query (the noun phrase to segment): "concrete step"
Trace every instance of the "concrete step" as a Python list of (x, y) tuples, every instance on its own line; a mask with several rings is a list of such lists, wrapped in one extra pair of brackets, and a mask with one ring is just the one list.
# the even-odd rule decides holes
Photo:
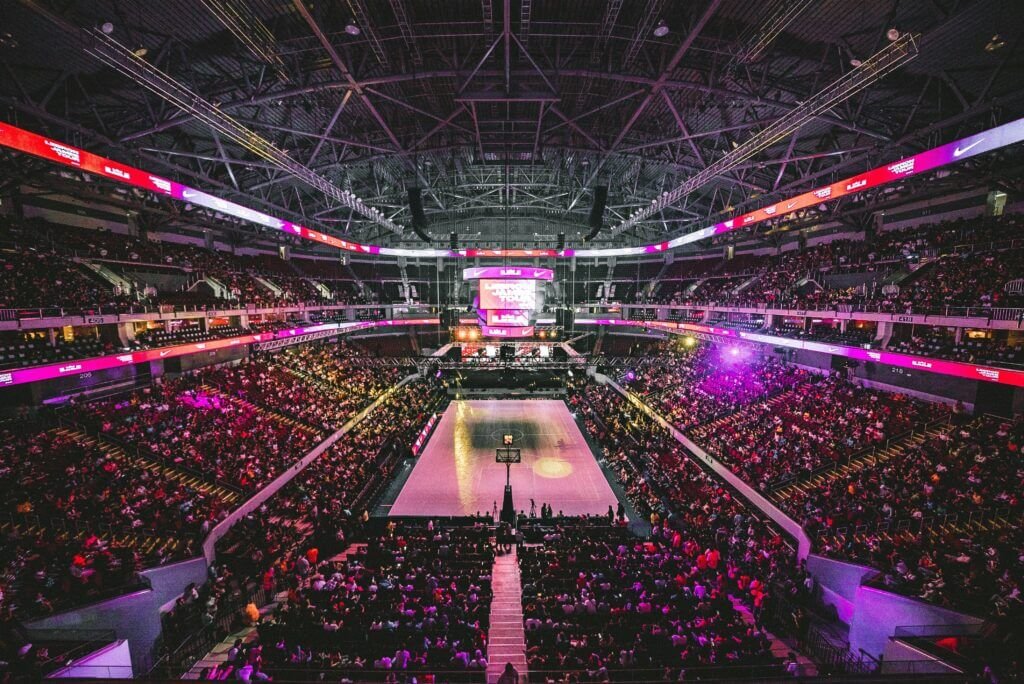
[(487, 682), (496, 682), (503, 672), (506, 663), (512, 663), (523, 681), (527, 675), (526, 644), (523, 629), (522, 594), (521, 576), (518, 565), (517, 551), (496, 558), (492, 571), (492, 596), (488, 642), (488, 657)]

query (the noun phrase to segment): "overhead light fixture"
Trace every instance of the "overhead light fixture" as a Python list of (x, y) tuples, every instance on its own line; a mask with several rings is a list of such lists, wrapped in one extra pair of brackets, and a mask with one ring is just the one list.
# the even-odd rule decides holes
[(654, 36), (661, 38), (667, 35), (670, 31), (668, 26), (664, 20), (660, 20), (658, 24), (653, 31)]
[(992, 53), (1006, 46), (1006, 40), (999, 34), (994, 34), (985, 47), (985, 51)]
[(851, 58), (849, 62), (852, 67), (857, 68), (861, 66), (862, 65), (862, 61), (855, 57)]
[(148, 53), (148, 48), (141, 46), (136, 49), (132, 53), (135, 57), (140, 58), (144, 58)]
[(358, 25), (353, 22), (349, 22), (345, 27), (345, 31), (348, 35), (353, 36), (357, 36), (361, 34), (361, 30)]
[(104, 34), (109, 35), (113, 33), (114, 29), (114, 25), (110, 22), (106, 22), (101, 25), (101, 29)]
[(886, 33), (886, 36), (890, 42), (895, 42), (900, 38), (901, 34), (897, 28), (893, 27), (888, 29)]

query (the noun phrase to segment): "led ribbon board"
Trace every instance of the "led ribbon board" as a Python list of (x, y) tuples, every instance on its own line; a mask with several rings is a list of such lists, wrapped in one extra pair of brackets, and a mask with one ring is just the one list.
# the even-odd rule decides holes
[(368, 254), (379, 254), (379, 247), (339, 239), (282, 219), (278, 219), (230, 201), (222, 199), (188, 186), (136, 168), (122, 164), (67, 144), (0, 122), (0, 145), (94, 174), (101, 177), (144, 189), (148, 191), (207, 208), (263, 226), (341, 249)]
[[(821, 352), (867, 362), (872, 362), (974, 380), (1024, 387), (1024, 371), (992, 367), (885, 351), (785, 338), (705, 325), (664, 321), (634, 321), (619, 319), (581, 319), (574, 321), (581, 325), (605, 325), (617, 327), (645, 327), (677, 334), (692, 332), (789, 348)], [(209, 341), (18, 369), (0, 372), (0, 388), (170, 358), (257, 342), (262, 342), (329, 330), (347, 333), (369, 328), (418, 325), (438, 325), (438, 318), (420, 318), (359, 322), (333, 323)], [(555, 319), (538, 319), (539, 324), (552, 324)], [(510, 337), (499, 333), (496, 337)]]
[(628, 256), (662, 253), (680, 246), (784, 216), (805, 208), (859, 192), (1024, 141), (1024, 118), (1014, 121), (887, 164), (868, 171), (664, 242), (635, 247), (591, 249), (463, 249), (459, 250), (391, 248), (343, 240), (282, 219), (276, 218), (153, 174), (107, 159), (70, 145), (0, 122), (0, 145), (68, 166), (79, 168), (103, 177), (218, 211), (250, 222), (344, 250), (373, 255), (440, 258), (507, 257), (549, 257), (556, 258)]
[(480, 312), (484, 314), (482, 320), (485, 325), (494, 327), (499, 326), (510, 326), (519, 327), (530, 326), (533, 313), (533, 311), (526, 309), (488, 309)]
[(421, 318), (358, 322), (332, 323), (280, 330), (272, 333), (260, 333), (127, 353), (90, 358), (0, 372), (0, 388), (5, 387), (127, 366), (134, 364), (160, 360), (255, 343), (299, 336), (305, 334), (333, 330), (343, 333), (378, 327), (438, 324), (438, 318)]
[(553, 269), (529, 267), (496, 267), (476, 267), (463, 269), (463, 279), (468, 281), (484, 279), (495, 280), (511, 279), (533, 280), (552, 281), (554, 277)]
[(576, 324), (645, 327), (680, 334), (692, 332), (788, 348), (820, 352), (866, 362), (871, 362), (961, 378), (1024, 387), (1024, 371), (991, 367), (920, 356), (810, 341), (804, 341), (705, 325), (664, 321), (634, 321), (619, 319), (576, 319)]
[(533, 336), (535, 331), (535, 327), (531, 325), (522, 327), (502, 326), (490, 326), (483, 323), (480, 327), (482, 336), (489, 337), (513, 339), (529, 338)]

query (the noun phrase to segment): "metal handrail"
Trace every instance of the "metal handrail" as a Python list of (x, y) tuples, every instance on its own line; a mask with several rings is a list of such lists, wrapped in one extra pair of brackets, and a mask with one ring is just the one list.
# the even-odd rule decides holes
[(83, 419), (79, 422), (62, 417), (60, 420), (61, 424), (71, 426), (122, 449), (127, 453), (133, 453), (137, 458), (149, 460), (182, 473), (193, 476), (203, 481), (223, 488), (241, 497), (252, 495), (236, 485), (213, 477), (208, 474), (179, 463), (170, 463), (158, 454), (143, 448), (136, 444), (129, 443), (116, 435), (103, 431), (99, 425), (94, 422)]
[[(918, 518), (905, 518), (858, 523), (820, 531), (817, 536), (819, 542), (834, 537), (847, 537), (850, 533), (851, 526), (854, 534), (873, 534), (877, 532), (887, 532), (891, 529), (898, 533), (904, 532), (916, 534), (963, 522), (967, 524), (987, 522), (1001, 519), (1012, 520), (1012, 512), (1008, 507), (985, 508), (967, 512), (925, 516)], [(874, 584), (866, 580), (865, 584)], [(1024, 521), (1024, 513), (1020, 518)]]
[(918, 434), (923, 434), (937, 425), (950, 423), (951, 415), (936, 420), (919, 423), (910, 429), (886, 439), (884, 444), (868, 446), (848, 454), (845, 458), (824, 463), (805, 474), (794, 473), (769, 485), (768, 493), (775, 493), (781, 488), (804, 482), (824, 473), (833, 471), (854, 461), (890, 448)]

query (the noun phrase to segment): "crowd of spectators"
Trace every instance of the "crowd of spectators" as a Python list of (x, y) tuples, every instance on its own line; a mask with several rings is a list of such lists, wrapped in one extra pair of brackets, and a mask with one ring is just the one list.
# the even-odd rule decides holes
[[(325, 283), (331, 293), (330, 297), (313, 282), (318, 273), (308, 273), (273, 254), (245, 256), (183, 243), (149, 240), (104, 230), (89, 230), (49, 223), (38, 218), (21, 221), (7, 220), (0, 224), (0, 241), (12, 245), (0, 251), (0, 308), (61, 308), (77, 312), (103, 309), (114, 313), (128, 308), (166, 304), (229, 308), (240, 305), (273, 306), (312, 304), (359, 303), (360, 299), (352, 273), (331, 271), (331, 280)], [(107, 267), (129, 284), (123, 293), (73, 259), (88, 259)], [(195, 276), (211, 277), (227, 289), (220, 298), (208, 287), (194, 288)]]
[(691, 431), (692, 439), (747, 481), (764, 490), (781, 481), (803, 477), (823, 466), (841, 461), (859, 450), (879, 445), (919, 424), (940, 418), (948, 411), (945, 406), (918, 401), (904, 394), (862, 388), (837, 374), (825, 376), (806, 373), (803, 378), (784, 393), (772, 399), (759, 401), (730, 416), (712, 422)]
[[(440, 401), (439, 387), (432, 380), (422, 379), (395, 390), (368, 416), (253, 513), (240, 520), (218, 544), (218, 558), (224, 559), (218, 573), (238, 584), (256, 580), (268, 591), (283, 589), (288, 592), (277, 613), (261, 622), (260, 638), (240, 649), (241, 659), (228, 667), (236, 668), (245, 663), (258, 673), (290, 668), (362, 669), (375, 667), (383, 656), (388, 656), (395, 670), (393, 652), (374, 652), (376, 640), (394, 634), (390, 625), (382, 623), (370, 635), (372, 612), (379, 597), (390, 596), (391, 585), (378, 573), (375, 584), (362, 569), (363, 555), (353, 557), (350, 565), (335, 565), (329, 559), (365, 533), (366, 505), (392, 473), (400, 456), (405, 455), (419, 430)], [(215, 617), (199, 608), (183, 609), (186, 619), (174, 622), (198, 628), (203, 615)], [(382, 554), (408, 543), (391, 534), (376, 539)], [(337, 602), (323, 603), (327, 585), (346, 595)], [(450, 558), (454, 548), (437, 540), (432, 546)], [(410, 641), (408, 667), (413, 667), (411, 653), (425, 643), (420, 639)], [(343, 638), (354, 633), (359, 641), (358, 650)], [(431, 652), (435, 654), (446, 645), (438, 641)], [(347, 571), (341, 583), (337, 576), (343, 566)], [(303, 629), (282, 629), (282, 625), (300, 625)], [(431, 568), (444, 569), (438, 560)], [(358, 589), (348, 580), (359, 581)]]
[(927, 328), (915, 327), (913, 334), (909, 337), (890, 340), (887, 348), (896, 352), (940, 358), (969, 363), (981, 363), (1009, 367), (1018, 367), (1024, 365), (1024, 345), (1019, 340), (1013, 341), (997, 339), (1000, 330), (989, 333), (993, 337), (974, 338), (966, 337), (957, 343), (953, 334), (940, 328)]
[(248, 333), (246, 329), (233, 325), (210, 326), (206, 331), (198, 323), (194, 325), (184, 325), (176, 329), (157, 329), (147, 330), (137, 334), (131, 347), (142, 349), (201, 342), (244, 335)]
[(362, 358), (353, 348), (340, 344), (288, 350), (276, 355), (260, 355), (234, 367), (222, 366), (173, 380), (162, 381), (130, 395), (86, 404), (78, 408), (75, 414), (107, 435), (169, 463), (190, 469), (209, 479), (250, 493), (265, 485), (400, 379), (401, 370), (394, 366), (362, 365)]
[(256, 410), (229, 397), (205, 390), (191, 377), (171, 380), (159, 380), (151, 387), (134, 392), (126, 398), (118, 397), (81, 405), (76, 412), (77, 418), (98, 429), (105, 436), (115, 438), (129, 447), (139, 449), (166, 463), (195, 471), (208, 480), (230, 486), (245, 492), (256, 491), (298, 460), (320, 440), (322, 433), (312, 429), (298, 429), (273, 414)]
[(485, 671), (491, 595), (490, 579), (495, 552), (489, 542), (490, 530), (482, 527), (430, 529), (427, 524), (400, 524), (370, 538), (366, 546), (337, 563), (322, 559), (296, 570), (287, 601), (261, 626), (259, 635), (264, 667), (276, 676), (292, 668), (323, 668), (339, 670), (454, 671)]
[(0, 505), (6, 518), (2, 559), (4, 579), (0, 581), (0, 612), (24, 615), (49, 612), (129, 583), (139, 568), (195, 556), (203, 536), (227, 514), (230, 503), (211, 488), (197, 487), (78, 432), (65, 429), (37, 430), (8, 428), (0, 431)]
[[(333, 432), (400, 379), (400, 369), (357, 366), (359, 356), (351, 355), (347, 347), (339, 344), (316, 347), (305, 347), (301, 350), (272, 355), (262, 355), (236, 366), (224, 366), (202, 373), (202, 381), (212, 385), (229, 396), (267, 407), (326, 433)], [(304, 370), (292, 368), (292, 363)]]
[[(69, 428), (29, 430), (20, 424), (0, 433), (0, 505), (5, 509), (0, 550), (0, 615), (23, 617), (53, 612), (138, 586), (138, 570), (197, 555), (202, 540), (239, 500), (237, 493), (196, 479), (193, 470), (251, 492), (304, 454), (322, 435), (308, 430), (278, 429), (273, 416), (268, 418), (202, 391), (195, 376), (158, 383), (125, 399), (69, 407), (70, 420), (98, 419), (102, 434), (123, 439), (130, 448), (124, 449)], [(230, 532), (221, 545), (221, 554), (231, 562), (214, 566), (206, 586), (188, 588), (166, 619), (167, 644), (174, 644), (191, 631), (209, 625), (250, 580), (268, 572), (273, 586), (284, 586), (285, 576), (313, 580), (292, 552), (304, 543), (343, 545), (347, 528), (362, 521), (351, 509), (374, 498), (441, 398), (436, 386), (423, 380), (395, 391), (353, 431), (327, 449), (304, 473)], [(352, 385), (350, 411), (370, 401), (393, 381), (385, 369), (377, 368), (364, 386)], [(331, 388), (343, 402), (341, 389)]]
[(94, 335), (80, 335), (69, 341), (57, 336), (51, 344), (46, 331), (15, 332), (0, 333), (0, 369), (15, 368), (34, 365), (40, 365), (96, 356), (115, 352), (118, 348), (112, 343), (104, 341)]
[[(861, 388), (837, 375), (822, 376), (760, 359), (731, 368), (728, 359), (700, 346), (686, 350), (678, 343), (660, 345), (620, 375), (625, 386), (755, 487), (767, 493), (782, 482), (799, 481), (776, 496), (778, 504), (820, 541), (819, 552), (867, 563), (883, 570), (887, 587), (956, 608), (984, 614), (989, 603), (997, 615), (1017, 614), (1021, 607), (1022, 560), (1019, 554), (1022, 475), (1018, 451), (1024, 432), (1020, 424), (984, 416), (969, 421), (943, 405), (922, 403), (905, 395)], [(652, 421), (604, 386), (586, 386), (572, 401), (590, 429), (606, 447), (606, 456), (641, 510), (664, 513), (671, 508), (664, 503), (694, 494), (678, 492), (678, 474), (688, 465), (680, 445), (669, 439), (651, 447)], [(919, 439), (901, 441), (902, 447), (810, 481), (807, 475), (924, 424), (932, 426)], [(758, 387), (747, 395), (729, 386), (744, 381)], [(702, 390), (706, 387), (724, 387), (724, 402)]]
[(705, 423), (714, 418), (734, 413), (750, 403), (779, 393), (796, 385), (807, 373), (767, 355), (752, 358), (751, 350), (691, 342), (691, 347), (685, 346), (684, 340), (679, 339), (648, 349), (633, 367), (620, 373), (624, 386), (641, 397), (680, 430), (685, 430)]
[(1024, 478), (1019, 452), (1024, 439), (1024, 423), (983, 416), (975, 418), (957, 416), (953, 423), (930, 430), (920, 442), (912, 442), (883, 460), (864, 463), (849, 472), (789, 491), (779, 504), (813, 534), (821, 537), (820, 552), (871, 564), (884, 570), (884, 583), (892, 589), (944, 605), (1003, 616), (1024, 614), (1024, 558), (1020, 553), (1022, 537), (1018, 526), (1024, 507), (1021, 494)]
[[(947, 307), (1021, 307), (1021, 296), (1004, 291), (1004, 285), (1019, 276), (1024, 252), (1010, 242), (1021, 220), (1015, 215), (998, 217), (966, 219), (886, 231), (861, 239), (841, 239), (773, 256), (738, 255), (733, 259), (708, 258), (678, 261), (664, 269), (650, 301), (681, 305), (707, 304), (747, 306), (776, 305), (802, 309), (848, 309), (891, 312), (934, 312)], [(368, 288), (381, 287), (382, 302), (399, 298), (400, 269), (389, 263), (347, 266), (305, 258), (288, 261), (271, 254), (241, 255), (184, 244), (146, 240), (100, 230), (83, 230), (32, 220), (3, 226), (6, 239), (17, 247), (3, 253), (0, 276), (11, 282), (0, 298), (0, 307), (59, 307), (81, 309), (112, 308), (171, 302), (181, 304), (185, 295), (197, 296), (194, 291), (162, 291), (160, 278), (151, 283), (139, 281), (139, 267), (150, 266), (213, 277), (226, 287), (227, 300), (204, 294), (196, 303), (207, 306), (245, 305), (278, 306), (297, 304), (362, 303), (360, 272)], [(72, 254), (96, 260), (121, 273), (132, 285), (130, 292), (118, 293), (67, 257)], [(614, 300), (629, 303), (652, 292), (644, 280), (633, 282), (614, 279)], [(881, 277), (898, 270), (911, 271), (924, 265), (896, 288), (883, 287)], [(872, 276), (855, 285), (829, 284), (829, 276), (863, 272)], [(654, 279), (655, 268), (636, 268), (645, 278)], [(592, 276), (593, 283), (603, 287), (607, 272)], [(61, 274), (60, 285), (54, 285), (55, 268)], [(315, 281), (332, 292), (329, 298)]]
[[(950, 307), (973, 307), (985, 309), (1022, 306), (1021, 296), (1005, 292), (1004, 285), (1021, 277), (1024, 254), (1012, 241), (1021, 221), (1015, 214), (1001, 217), (972, 218), (883, 232), (868, 240), (837, 240), (773, 257), (739, 257), (731, 261), (704, 259), (695, 263), (713, 262), (706, 266), (681, 270), (683, 280), (664, 280), (651, 299), (656, 303), (681, 305), (712, 304), (724, 306), (768, 306), (812, 310), (834, 310), (838, 308), (897, 313), (935, 313)], [(859, 285), (828, 285), (830, 275), (868, 272), (872, 276)], [(883, 287), (880, 277), (899, 270), (912, 272), (896, 289)]]
[[(608, 386), (579, 383), (573, 385), (569, 401), (599, 445), (635, 509), (651, 521), (651, 536), (648, 542), (586, 530), (564, 532), (555, 542), (524, 556), (524, 603), (531, 669), (578, 669), (603, 682), (601, 673), (619, 669), (655, 669), (673, 681), (686, 669), (715, 665), (765, 666), (774, 664), (757, 621), (774, 586), (791, 586), (803, 594), (812, 588), (791, 549), (777, 532), (755, 517), (734, 494), (692, 462), (672, 436)], [(729, 596), (747, 605), (754, 622), (741, 619)]]
[[(677, 527), (667, 527), (648, 542), (613, 529), (565, 526), (548, 535), (542, 546), (525, 548), (520, 551), (528, 664), (532, 674), (552, 676), (567, 672), (585, 673), (585, 681), (614, 681), (626, 673), (648, 680), (678, 681), (688, 669), (704, 667), (746, 667), (747, 677), (760, 665), (763, 675), (781, 667), (770, 651), (770, 642), (764, 631), (735, 608), (729, 596), (763, 599), (764, 577), (757, 569), (752, 577), (741, 557), (730, 559), (728, 540), (696, 532), (681, 520)], [(720, 528), (725, 536), (746, 537), (745, 530), (735, 530), (729, 521)]]
[(22, 247), (0, 250), (0, 309), (27, 309), (32, 308), (63, 309), (76, 313), (101, 310), (113, 312), (122, 311), (136, 303), (131, 296), (114, 292), (113, 286), (104, 283), (86, 271), (83, 267), (52, 252)]

